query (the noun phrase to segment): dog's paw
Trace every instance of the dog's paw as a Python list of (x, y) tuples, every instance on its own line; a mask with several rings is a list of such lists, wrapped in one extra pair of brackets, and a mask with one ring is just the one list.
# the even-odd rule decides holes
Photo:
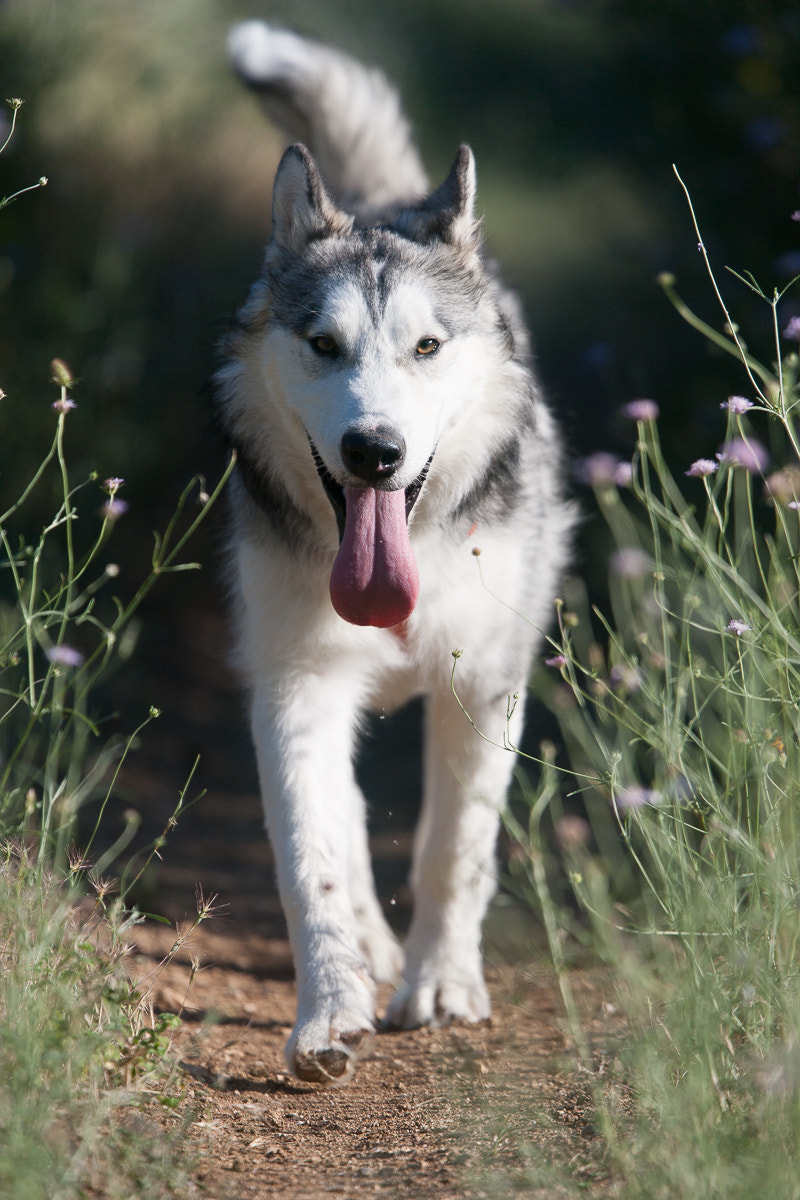
[(329, 1086), (341, 1086), (352, 1077), (357, 1059), (367, 1044), (375, 1029), (373, 1017), (362, 1005), (341, 1003), (328, 1006), (330, 1011), (305, 1021), (299, 1021), (286, 1047), (286, 1058), (289, 1068), (299, 1079)]
[(434, 975), (427, 975), (405, 983), (400, 987), (388, 1006), (384, 1022), (388, 1027), (409, 1029), (424, 1025), (440, 1026), (456, 1021), (475, 1023), (489, 1018), (491, 1014), (491, 1002), (482, 977), (467, 980), (459, 979), (438, 978)]

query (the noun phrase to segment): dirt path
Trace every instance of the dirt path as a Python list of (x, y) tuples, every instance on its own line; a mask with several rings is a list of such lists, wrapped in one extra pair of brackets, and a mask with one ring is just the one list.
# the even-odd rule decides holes
[[(269, 1197), (278, 1200), (312, 1200), (333, 1194), (348, 1197), (376, 1195), (439, 1200), (509, 1194), (515, 1180), (528, 1179), (527, 1195), (550, 1199), (575, 1194), (607, 1195), (605, 1172), (595, 1153), (589, 1087), (565, 1063), (562, 1012), (557, 986), (544, 969), (489, 970), (496, 1015), (491, 1024), (377, 1034), (349, 1087), (328, 1091), (293, 1080), (286, 1072), (281, 1051), (294, 1017), (294, 988), (287, 942), (240, 931), (221, 934), (199, 929), (173, 962), (158, 972), (152, 991), (156, 1006), (184, 1014), (173, 1044), (183, 1065), (187, 1102), (201, 1113), (192, 1131), (200, 1149), (199, 1194), (222, 1200)], [(136, 932), (136, 970), (147, 976), (173, 945), (174, 931), (147, 925)], [(576, 974), (573, 981), (595, 1032), (608, 1031), (609, 1018), (600, 978)], [(547, 1178), (546, 1163), (566, 1164), (574, 1185), (567, 1190)], [(204, 961), (189, 988), (192, 959)]]
[[(195, 1194), (215, 1200), (314, 1200), (332, 1195), (442, 1200), (489, 1195), (506, 1198), (524, 1175), (524, 1195), (550, 1200), (582, 1194), (605, 1197), (610, 1192), (592, 1124), (589, 1080), (574, 1073), (566, 1053), (561, 998), (543, 952), (506, 953), (510, 909), (496, 908), (487, 940), (496, 965), (488, 972), (495, 1014), (491, 1025), (377, 1034), (349, 1087), (328, 1092), (288, 1077), (282, 1051), (296, 1011), (293, 973), (257, 791), (252, 753), (239, 693), (221, 661), (225, 627), (218, 612), (186, 606), (174, 620), (145, 624), (153, 641), (144, 657), (152, 669), (139, 680), (133, 672), (129, 726), (134, 726), (142, 695), (156, 696), (166, 712), (126, 767), (118, 808), (134, 807), (142, 814), (142, 843), (160, 834), (196, 757), (202, 757), (191, 793), (206, 792), (169, 833), (167, 847), (135, 898), (141, 909), (171, 918), (173, 927), (153, 923), (137, 928), (133, 958), (138, 973), (152, 981), (154, 1005), (184, 1017), (173, 1044), (185, 1069), (175, 1090), (187, 1095), (173, 1115), (163, 1109), (160, 1120), (178, 1123), (188, 1108), (200, 1114), (188, 1133), (200, 1150)], [(394, 926), (402, 934), (409, 921), (408, 865), (420, 780), (418, 735), (412, 714), (376, 723), (364, 745), (361, 767), (365, 789), (374, 800), (371, 839), (379, 893)], [(572, 984), (599, 1047), (607, 1044), (615, 1019), (607, 1004), (610, 990), (601, 974), (576, 974)], [(168, 967), (157, 969), (175, 941), (175, 922), (191, 915), (196, 884), (224, 904), (224, 916), (201, 926)], [(567, 1183), (556, 1183), (546, 1163), (561, 1164)], [(532, 918), (526, 917), (521, 941), (531, 943)], [(194, 956), (203, 963), (189, 987)]]

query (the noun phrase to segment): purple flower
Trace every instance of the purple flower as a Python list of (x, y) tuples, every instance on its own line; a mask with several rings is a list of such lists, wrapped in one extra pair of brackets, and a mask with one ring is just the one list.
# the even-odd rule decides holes
[(124, 479), (117, 477), (111, 477), (106, 479), (102, 485), (102, 487), (110, 496), (114, 496), (115, 494), (124, 483)]
[(790, 319), (786, 327), (783, 331), (783, 336), (788, 339), (793, 340), (800, 340), (800, 316), (793, 316)]
[(746, 632), (751, 631), (751, 626), (742, 620), (737, 618), (731, 619), (725, 629), (733, 633), (738, 637), (740, 637)]
[(82, 665), (85, 660), (84, 655), (74, 648), (64, 643), (49, 648), (45, 650), (45, 655), (52, 664), (56, 666), (62, 666), (76, 668)]
[(717, 461), (706, 459), (699, 459), (692, 463), (690, 467), (685, 473), (688, 477), (705, 477), (710, 475), (717, 471), (719, 465)]
[(732, 439), (723, 444), (717, 456), (720, 462), (733, 467), (738, 467), (750, 472), (763, 472), (769, 464), (769, 454), (765, 447), (755, 439), (747, 437), (741, 437)]
[(655, 401), (648, 399), (637, 399), (626, 404), (622, 409), (622, 414), (632, 420), (639, 421), (654, 421), (658, 419), (659, 415), (659, 406)]
[(77, 407), (76, 403), (69, 397), (66, 396), (53, 402), (52, 408), (60, 414), (66, 414), (68, 411)]
[(618, 469), (624, 464), (619, 457), (609, 452), (601, 451), (578, 460), (575, 465), (575, 474), (579, 482), (595, 487), (602, 486), (616, 486)]
[(741, 396), (732, 396), (726, 401), (721, 403), (720, 407), (727, 410), (736, 415), (744, 414), (754, 407), (754, 403)]
[(628, 486), (632, 479), (632, 467), (630, 463), (622, 460), (617, 456), (609, 452), (600, 451), (577, 461), (575, 465), (575, 475), (579, 482), (594, 487), (605, 487), (612, 486), (621, 487)]
[(128, 511), (129, 505), (127, 502), (112, 495), (101, 507), (101, 513), (103, 517), (114, 522)]
[(545, 659), (544, 661), (546, 666), (553, 668), (563, 668), (566, 664), (566, 659), (563, 654), (559, 654)]
[(640, 578), (648, 574), (651, 569), (651, 561), (643, 551), (634, 547), (618, 549), (610, 557), (610, 567), (613, 574), (622, 578)]
[(662, 795), (659, 791), (639, 786), (623, 787), (615, 793), (615, 801), (618, 808), (625, 811), (644, 807), (648, 805), (656, 805), (661, 802)]

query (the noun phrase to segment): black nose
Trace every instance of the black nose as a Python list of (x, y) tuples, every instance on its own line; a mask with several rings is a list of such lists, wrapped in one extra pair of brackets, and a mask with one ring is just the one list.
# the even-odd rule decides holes
[(405, 443), (403, 438), (393, 430), (383, 427), (368, 431), (352, 430), (346, 432), (341, 439), (341, 455), (344, 466), (352, 474), (367, 483), (373, 483), (390, 478), (402, 462), (405, 454)]

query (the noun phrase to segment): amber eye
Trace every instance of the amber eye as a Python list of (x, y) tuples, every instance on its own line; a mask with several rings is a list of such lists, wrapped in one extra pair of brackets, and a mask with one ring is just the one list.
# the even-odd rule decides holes
[(316, 353), (322, 355), (331, 355), (335, 353), (338, 348), (334, 339), (327, 335), (317, 335), (309, 338), (309, 344)]
[(435, 337), (427, 337), (420, 340), (417, 344), (415, 350), (416, 355), (421, 356), (433, 355), (439, 348), (441, 343)]

